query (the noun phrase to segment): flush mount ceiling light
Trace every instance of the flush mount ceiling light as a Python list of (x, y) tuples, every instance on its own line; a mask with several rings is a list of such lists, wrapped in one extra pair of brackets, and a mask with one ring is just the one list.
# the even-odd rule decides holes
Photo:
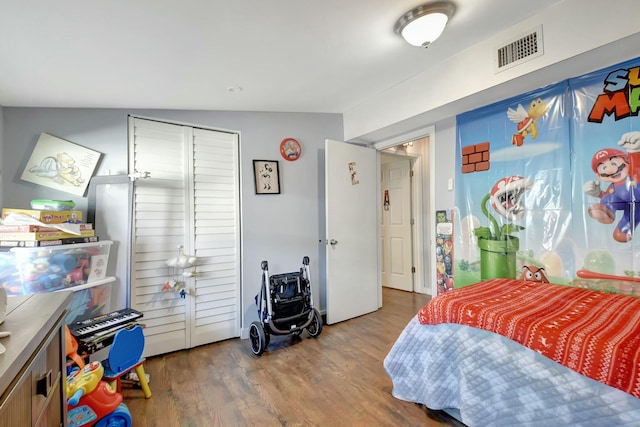
[(441, 35), (448, 21), (455, 11), (454, 3), (446, 2), (429, 3), (418, 6), (405, 14), (397, 21), (394, 27), (394, 31), (400, 35), (410, 44), (414, 46), (426, 48)]

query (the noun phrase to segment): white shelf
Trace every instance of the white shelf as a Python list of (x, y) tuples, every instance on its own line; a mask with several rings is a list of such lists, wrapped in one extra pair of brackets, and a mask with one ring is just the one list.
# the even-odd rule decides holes
[(112, 276), (108, 276), (103, 279), (91, 282), (85, 283), (87, 284), (78, 285), (62, 289), (59, 289), (53, 292), (70, 291), (77, 291), (98, 286), (105, 284), (115, 282), (116, 278)]

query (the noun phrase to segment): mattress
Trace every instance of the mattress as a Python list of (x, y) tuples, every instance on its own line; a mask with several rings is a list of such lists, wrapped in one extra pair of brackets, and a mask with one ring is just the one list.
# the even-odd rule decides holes
[(393, 383), (392, 395), (399, 399), (422, 404), (434, 410), (458, 410), (462, 422), (469, 426), (594, 426), (640, 426), (640, 399), (620, 390), (580, 374), (506, 337), (482, 329), (456, 324), (421, 325), (416, 315), (407, 325), (384, 360), (384, 367)]
[(419, 311), (418, 318), (422, 324), (456, 323), (479, 328), (500, 334), (536, 351), (565, 366), (593, 379), (614, 387), (640, 398), (640, 298), (617, 294), (554, 284), (508, 279), (493, 279), (447, 293), (434, 298)]

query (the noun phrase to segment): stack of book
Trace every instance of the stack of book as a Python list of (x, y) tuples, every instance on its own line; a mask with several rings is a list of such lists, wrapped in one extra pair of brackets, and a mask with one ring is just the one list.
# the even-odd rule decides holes
[[(82, 211), (51, 211), (28, 209), (2, 208), (2, 215), (3, 220), (13, 213), (23, 214), (31, 217), (45, 225), (19, 224), (0, 224), (0, 247), (40, 247), (79, 243), (95, 242), (100, 241), (93, 228), (93, 224), (82, 222)], [(79, 234), (65, 231), (53, 225), (66, 223), (75, 224), (74, 228), (78, 230)]]

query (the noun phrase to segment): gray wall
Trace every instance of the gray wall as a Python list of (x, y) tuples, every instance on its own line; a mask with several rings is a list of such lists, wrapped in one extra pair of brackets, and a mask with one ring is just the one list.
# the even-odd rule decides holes
[[(40, 134), (45, 132), (104, 154), (95, 175), (126, 174), (128, 170), (127, 118), (129, 114), (223, 130), (240, 132), (242, 235), (242, 298), (244, 311), (243, 326), (258, 318), (253, 298), (260, 286), (260, 261), (268, 260), (270, 274), (299, 270), (304, 254), (311, 258), (311, 279), (316, 305), (323, 311), (325, 307), (324, 278), (324, 246), (319, 244), (324, 228), (324, 139), (341, 140), (343, 135), (342, 116), (338, 114), (231, 112), (154, 110), (19, 108), (3, 107), (2, 111), (0, 147), (2, 179), (0, 187), (0, 202), (3, 207), (28, 207), (31, 200), (36, 198), (57, 199), (73, 199), (86, 214), (87, 199), (22, 181), (20, 177)], [(254, 195), (252, 163), (253, 159), (280, 160), (281, 195)], [(302, 156), (292, 163), (281, 158), (279, 151), (280, 141), (286, 137), (296, 138), (302, 144)], [(126, 212), (97, 212), (97, 215), (126, 215)], [(115, 292), (123, 292), (124, 285), (119, 283)], [(100, 235), (101, 239), (105, 240), (111, 236)]]
[[(455, 202), (454, 194), (455, 190), (455, 171), (456, 165), (455, 161), (456, 143), (456, 119), (454, 117), (437, 122), (434, 126), (435, 128), (435, 148), (434, 153), (435, 161), (432, 163), (434, 167), (433, 175), (435, 176), (435, 203), (434, 210), (442, 210), (453, 209)], [(454, 190), (448, 190), (448, 179), (454, 180)]]

